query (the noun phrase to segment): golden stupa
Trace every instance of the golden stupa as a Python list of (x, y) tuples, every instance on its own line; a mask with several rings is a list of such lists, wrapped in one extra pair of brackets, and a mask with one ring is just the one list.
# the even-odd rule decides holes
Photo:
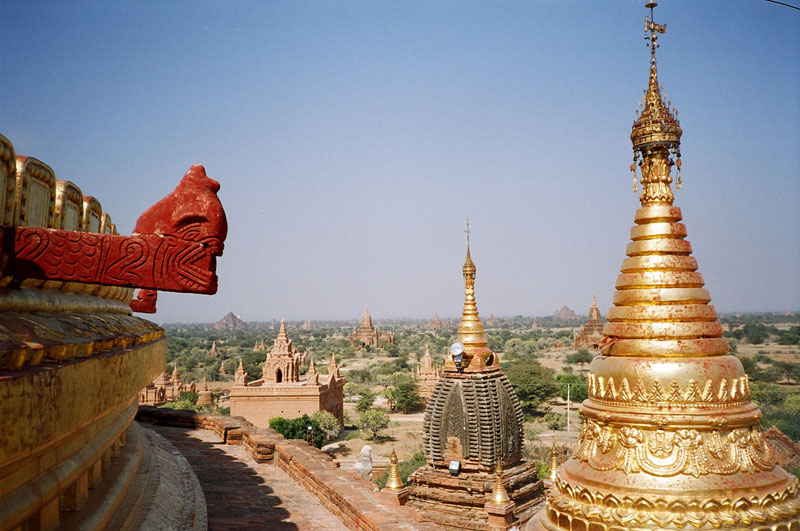
[(653, 22), (654, 2), (649, 2), (650, 14), (645, 26), (651, 50), (650, 74), (644, 107), (633, 126), (634, 174), (637, 162), (641, 172), (641, 208), (635, 213), (635, 221), (604, 330), (604, 348), (590, 366), (588, 397), (579, 409), (585, 418), (579, 444), (573, 456), (558, 469), (554, 484), (547, 493), (547, 506), (530, 523), (528, 529), (603, 531), (705, 529), (776, 531), (800, 531), (800, 502), (797, 479), (776, 464), (774, 452), (765, 438), (760, 425), (761, 412), (750, 398), (749, 380), (737, 358), (728, 354), (729, 347), (697, 267), (679, 209), (673, 205), (671, 169), (677, 165), (680, 187), (680, 123), (664, 101), (658, 83), (655, 55), (658, 37), (667, 27)]

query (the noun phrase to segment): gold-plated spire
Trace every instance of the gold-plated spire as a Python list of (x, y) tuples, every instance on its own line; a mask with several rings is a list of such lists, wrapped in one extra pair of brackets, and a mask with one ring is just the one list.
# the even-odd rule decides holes
[(491, 502), (498, 505), (506, 504), (511, 500), (503, 484), (502, 478), (503, 472), (502, 460), (500, 457), (497, 461), (495, 472), (495, 483), (491, 498)]
[(637, 161), (642, 173), (641, 182), (643, 187), (640, 199), (643, 205), (647, 203), (663, 203), (672, 204), (673, 196), (670, 186), (672, 165), (676, 165), (678, 169), (678, 188), (680, 188), (681, 176), (680, 140), (682, 133), (675, 109), (670, 110), (669, 102), (665, 103), (659, 84), (655, 52), (658, 47), (658, 35), (666, 33), (666, 24), (658, 24), (654, 22), (653, 8), (658, 4), (651, 2), (646, 5), (651, 11), (650, 17), (645, 19), (645, 39), (649, 41), (651, 52), (650, 68), (648, 88), (644, 97), (644, 107), (632, 127), (631, 138), (634, 154), (631, 170), (634, 174), (634, 191), (636, 191), (636, 167)]
[(585, 419), (577, 451), (559, 469), (545, 509), (530, 528), (535, 529), (654, 529), (665, 530), (702, 529), (800, 529), (800, 502), (797, 479), (780, 468), (760, 425), (761, 413), (751, 400), (749, 381), (739, 360), (731, 355), (719, 321), (688, 241), (680, 209), (672, 205), (671, 176), (672, 156), (679, 156), (680, 127), (661, 99), (655, 67), (656, 36), (667, 28), (653, 22), (650, 2), (651, 15), (646, 21), (651, 51), (650, 81), (643, 111), (631, 134), (636, 157), (641, 157), (643, 189), (627, 249), (604, 330), (605, 346), (589, 368), (588, 397), (579, 408)]
[(468, 364), (477, 369), (486, 365), (486, 361), (492, 353), (487, 347), (488, 343), (485, 337), (484, 329), (479, 317), (474, 288), (476, 272), (476, 268), (471, 258), (470, 249), (470, 239), (469, 218), (467, 218), (467, 227), (465, 231), (467, 238), (467, 248), (466, 259), (462, 271), (465, 283), (465, 297), (461, 320), (458, 327), (458, 341), (464, 345), (464, 365)]
[(398, 471), (398, 458), (396, 454), (394, 446), (393, 445), (392, 450), (390, 458), (390, 467), (389, 474), (386, 485), (386, 488), (392, 490), (398, 490), (403, 488), (403, 484)]

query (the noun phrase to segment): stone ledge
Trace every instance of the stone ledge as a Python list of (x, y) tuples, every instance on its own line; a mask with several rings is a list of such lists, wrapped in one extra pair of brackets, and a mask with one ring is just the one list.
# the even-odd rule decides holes
[[(294, 480), (310, 493), (317, 497), (323, 506), (350, 528), (376, 531), (381, 530), (406, 529), (424, 531), (442, 528), (437, 524), (422, 520), (422, 516), (411, 508), (397, 505), (395, 501), (376, 491), (374, 484), (346, 471), (338, 471), (337, 465), (331, 457), (299, 440), (288, 440), (272, 429), (256, 427), (241, 417), (231, 417), (140, 406), (137, 420), (160, 425), (212, 430), (216, 432), (224, 431), (226, 444), (242, 444), (254, 461), (272, 464), (282, 469)], [(232, 438), (232, 434), (241, 434), (239, 439)]]

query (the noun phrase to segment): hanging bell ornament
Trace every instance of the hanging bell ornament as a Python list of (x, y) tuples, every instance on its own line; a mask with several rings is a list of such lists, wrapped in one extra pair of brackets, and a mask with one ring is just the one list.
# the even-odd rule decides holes
[(681, 166), (682, 164), (681, 160), (679, 156), (676, 161), (676, 165), (678, 169), (677, 181), (676, 188), (679, 189), (681, 188), (682, 180)]

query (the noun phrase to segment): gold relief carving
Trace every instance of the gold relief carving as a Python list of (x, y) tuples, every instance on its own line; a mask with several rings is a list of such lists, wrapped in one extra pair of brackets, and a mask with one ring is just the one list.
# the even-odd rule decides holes
[(653, 153), (651, 157), (644, 157), (640, 164), (642, 175), (641, 181), (642, 185), (642, 192), (640, 197), (641, 203), (652, 202), (664, 202), (671, 203), (674, 198), (670, 186), (672, 179), (670, 175), (672, 163), (669, 159), (668, 151), (664, 149)]
[(759, 428), (738, 428), (725, 432), (721, 430), (701, 431), (694, 429), (680, 429), (673, 432), (662, 429), (651, 431), (629, 426), (614, 427), (588, 419), (584, 424), (578, 447), (573, 457), (587, 464), (596, 471), (609, 471), (617, 469), (627, 474), (638, 472), (644, 472), (661, 478), (682, 474), (697, 477), (708, 474), (728, 475), (741, 472), (769, 471), (776, 465), (776, 457)]
[(694, 379), (690, 379), (685, 391), (675, 379), (671, 381), (666, 391), (658, 380), (652, 382), (649, 393), (642, 379), (638, 380), (632, 392), (627, 378), (623, 378), (619, 386), (615, 386), (613, 377), (605, 378), (591, 373), (588, 377), (588, 394), (593, 400), (607, 404), (623, 407), (634, 405), (639, 406), (661, 407), (666, 404), (683, 406), (724, 407), (746, 403), (750, 400), (751, 394), (748, 375), (730, 380), (723, 378), (716, 385), (711, 379), (707, 379), (702, 390)]
[(565, 513), (576, 519), (620, 524), (624, 529), (633, 526), (682, 528), (688, 524), (693, 528), (749, 525), (771, 521), (784, 521), (800, 514), (800, 502), (797, 497), (799, 489), (797, 479), (790, 485), (781, 490), (762, 497), (754, 496), (749, 497), (678, 500), (650, 496), (635, 498), (575, 487), (558, 476), (554, 484), (560, 495), (550, 496), (548, 502), (552, 517)]

